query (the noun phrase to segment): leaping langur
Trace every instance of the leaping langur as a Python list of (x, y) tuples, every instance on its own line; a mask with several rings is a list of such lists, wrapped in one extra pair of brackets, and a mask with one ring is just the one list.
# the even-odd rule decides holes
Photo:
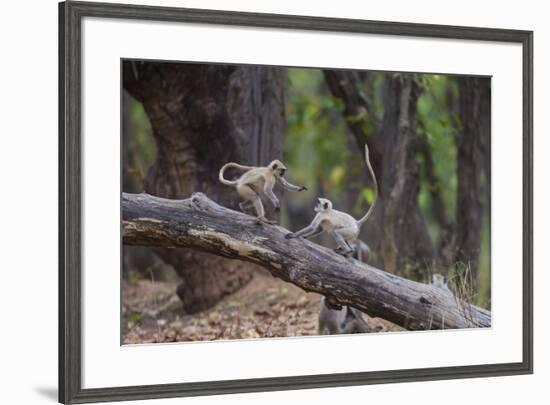
[[(238, 205), (244, 213), (251, 205), (255, 210), (259, 220), (269, 223), (273, 223), (276, 221), (270, 221), (266, 219), (263, 205), (261, 199), (262, 195), (269, 199), (277, 212), (280, 208), (280, 203), (273, 191), (275, 184), (279, 183), (285, 188), (292, 191), (303, 191), (308, 189), (304, 186), (296, 186), (288, 182), (284, 177), (287, 168), (280, 160), (275, 160), (265, 167), (254, 167), (241, 165), (233, 162), (227, 163), (220, 169), (219, 176), (219, 181), (225, 185), (235, 187), (240, 196), (245, 200)], [(247, 171), (235, 180), (228, 180), (224, 178), (224, 172), (228, 167), (232, 167)]]
[(298, 232), (285, 235), (286, 238), (304, 237), (308, 238), (319, 234), (325, 232), (329, 233), (335, 240), (338, 246), (335, 252), (347, 255), (353, 251), (353, 244), (357, 241), (361, 227), (368, 219), (371, 215), (376, 204), (378, 193), (378, 186), (375, 174), (370, 163), (368, 146), (365, 144), (365, 160), (374, 184), (374, 199), (366, 214), (361, 219), (357, 220), (347, 213), (333, 209), (332, 202), (323, 198), (319, 198), (315, 207), (316, 215), (310, 225)]

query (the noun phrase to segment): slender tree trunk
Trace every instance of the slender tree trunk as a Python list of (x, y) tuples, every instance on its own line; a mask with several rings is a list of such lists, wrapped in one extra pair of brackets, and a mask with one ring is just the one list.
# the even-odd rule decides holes
[(433, 160), (431, 148), (424, 128), (422, 126), (421, 133), (417, 138), (418, 148), (418, 152), (423, 158), (423, 167), (425, 179), (428, 185), (432, 203), (434, 219), (438, 224), (440, 230), (435, 257), (434, 271), (440, 273), (446, 274), (454, 259), (455, 229), (454, 223), (449, 221), (447, 209), (443, 196), (443, 182), (437, 175), (434, 161)]
[(491, 101), (481, 97), (481, 86), (480, 79), (468, 77), (462, 77), (458, 78), (459, 86), (459, 115), (461, 123), (461, 129), (457, 136), (457, 215), (456, 219), (457, 225), (456, 261), (469, 267), (472, 273), (472, 280), (477, 281), (481, 236), (482, 212), (481, 207), (480, 186), (480, 173), (483, 168), (483, 163), (481, 153), (481, 140), (480, 125), (482, 104)]
[(383, 216), (384, 220), (384, 232), (382, 244), (385, 271), (396, 272), (399, 268), (406, 276), (422, 280), (425, 268), (431, 266), (434, 256), (434, 248), (418, 206), (417, 199), (419, 188), (419, 169), (416, 157), (417, 146), (416, 127), (416, 105), (418, 94), (417, 86), (412, 75), (404, 74), (402, 75), (388, 75), (386, 82), (387, 89), (384, 119), (385, 134), (387, 138), (385, 154), (385, 163), (382, 182), (382, 194), (386, 196)]
[[(266, 164), (271, 160), (280, 156), (282, 135), (284, 125), (283, 70), (265, 67), (145, 62), (124, 62), (124, 87), (136, 98), (141, 101), (150, 120), (157, 148), (157, 158), (145, 181), (145, 191), (154, 195), (175, 199), (187, 198), (195, 191), (204, 192), (225, 206), (237, 208), (238, 196), (234, 190), (220, 184), (217, 178), (219, 169), (224, 162), (231, 161), (255, 165)], [(156, 251), (165, 261), (173, 266), (182, 280), (178, 293), (187, 312), (192, 313), (209, 308), (225, 296), (237, 290), (249, 281), (253, 267), (249, 264), (225, 259), (210, 254), (184, 249), (160, 249)]]

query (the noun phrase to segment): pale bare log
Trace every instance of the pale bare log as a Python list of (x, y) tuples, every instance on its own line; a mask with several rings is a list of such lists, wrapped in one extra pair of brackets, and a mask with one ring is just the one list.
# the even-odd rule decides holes
[(258, 264), (266, 269), (274, 276), (294, 284), (307, 291), (314, 292), (327, 296), (333, 302), (354, 307), (373, 317), (380, 317), (410, 330), (448, 329), (491, 326), (491, 312), (460, 301), (451, 294), (441, 289), (406, 279), (349, 258), (345, 258), (324, 247), (303, 239), (284, 239), (289, 230), (276, 225), (259, 224), (255, 218), (220, 206), (200, 192), (185, 200), (172, 200), (155, 197), (147, 194), (122, 194), (123, 232), (124, 244), (166, 247), (172, 248), (185, 247)]

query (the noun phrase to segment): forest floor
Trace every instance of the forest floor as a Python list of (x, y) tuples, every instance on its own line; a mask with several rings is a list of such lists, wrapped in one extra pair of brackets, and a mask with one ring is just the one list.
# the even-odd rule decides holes
[[(177, 284), (173, 282), (154, 282), (150, 280), (138, 280), (124, 281), (122, 310), (123, 322), (123, 344), (240, 339), (317, 335), (317, 322), (320, 306), (320, 295), (306, 292), (295, 286), (273, 277), (267, 273), (258, 272), (246, 286), (234, 294), (223, 300), (210, 310), (191, 315), (184, 314), (178, 297), (175, 292)], [(365, 317), (370, 326), (385, 331), (401, 330), (396, 326), (380, 319)]]

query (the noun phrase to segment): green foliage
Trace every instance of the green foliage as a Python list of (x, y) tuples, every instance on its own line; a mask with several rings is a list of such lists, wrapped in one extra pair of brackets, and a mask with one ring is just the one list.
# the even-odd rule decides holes
[[(432, 204), (430, 194), (431, 188), (436, 187), (440, 190), (445, 204), (448, 222), (454, 222), (456, 207), (457, 177), (456, 175), (457, 153), (455, 138), (457, 131), (456, 120), (449, 108), (448, 101), (451, 97), (456, 97), (458, 90), (455, 80), (451, 77), (443, 75), (419, 75), (418, 81), (420, 86), (421, 94), (418, 99), (417, 106), (417, 132), (419, 136), (425, 136), (429, 145), (435, 173), (439, 182), (435, 184), (428, 182), (424, 172), (421, 181), (421, 190), (419, 194), (419, 202), (424, 215), (431, 220)], [(419, 157), (420, 166), (424, 167), (423, 157)]]
[(349, 135), (341, 113), (343, 106), (341, 101), (331, 95), (325, 84), (322, 72), (317, 69), (305, 69), (293, 68), (288, 70), (288, 83), (286, 95), (286, 106), (287, 128), (284, 149), (285, 162), (288, 166), (296, 183), (315, 185), (319, 188), (318, 192), (323, 194), (330, 190), (326, 197), (338, 200), (345, 187), (345, 176), (348, 169), (347, 163), (349, 156), (347, 145)]
[(129, 126), (127, 133), (126, 146), (126, 153), (125, 157), (128, 161), (126, 165), (128, 172), (132, 179), (132, 182), (139, 192), (143, 190), (143, 181), (149, 169), (155, 161), (156, 155), (156, 146), (152, 134), (150, 123), (142, 104), (129, 96), (128, 99), (129, 105), (128, 120), (123, 124)]

